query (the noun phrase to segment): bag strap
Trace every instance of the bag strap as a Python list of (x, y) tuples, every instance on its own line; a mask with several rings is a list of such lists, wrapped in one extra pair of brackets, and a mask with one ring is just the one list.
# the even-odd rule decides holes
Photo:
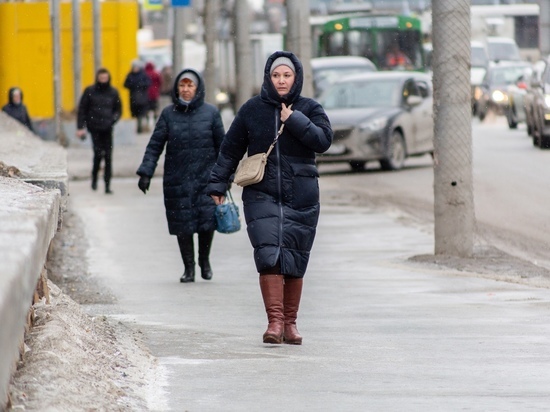
[(230, 189), (228, 189), (227, 192), (228, 196), (226, 196), (226, 202), (230, 203), (234, 203), (234, 202)]
[[(286, 124), (282, 123), (275, 138), (273, 142), (266, 153), (266, 157), (268, 157), (270, 153), (273, 149), (282, 133), (285, 125)], [(292, 104), (288, 106), (289, 110), (292, 106)]]

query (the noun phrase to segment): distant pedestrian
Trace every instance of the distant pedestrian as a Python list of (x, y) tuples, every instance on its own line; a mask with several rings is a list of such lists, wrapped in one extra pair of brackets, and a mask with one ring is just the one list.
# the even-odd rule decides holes
[(160, 73), (161, 78), (161, 82), (160, 95), (161, 93), (160, 101), (160, 105), (161, 109), (172, 103), (172, 93), (174, 81), (173, 77), (172, 66), (168, 65), (163, 67)]
[(97, 181), (101, 162), (104, 158), (104, 171), (105, 193), (110, 194), (112, 193), (110, 186), (112, 171), (113, 129), (116, 122), (120, 119), (122, 111), (120, 97), (118, 91), (110, 85), (110, 73), (106, 68), (101, 68), (97, 71), (95, 84), (90, 86), (85, 89), (80, 100), (77, 117), (77, 136), (84, 140), (87, 129), (90, 132), (92, 139), (94, 155), (92, 173), (92, 181), (91, 186), (93, 190), (97, 190)]
[(247, 101), (239, 110), (224, 139), (217, 162), (212, 171), (207, 190), (217, 204), (223, 203), (230, 179), (246, 152), (250, 156), (267, 151), (283, 124), (284, 129), (268, 158), (263, 181), (244, 187), (242, 197), (248, 234), (254, 250), (254, 260), (259, 276), (260, 288), (268, 320), (268, 327), (263, 336), (263, 343), (278, 344), (284, 342), (290, 344), (302, 344), (302, 338), (297, 329), (296, 322), (302, 291), (303, 282), (315, 236), (320, 209), (319, 198), (318, 173), (315, 161), (316, 154), (326, 151), (331, 145), (333, 134), (328, 117), (320, 104), (309, 98), (302, 97), (303, 71), (301, 63), (293, 53), (280, 51), (271, 55), (266, 62), (261, 93)]
[(130, 90), (130, 106), (132, 118), (133, 117), (137, 119), (137, 133), (140, 133), (150, 131), (144, 122), (149, 106), (149, 97), (148, 92), (151, 81), (143, 69), (143, 63), (139, 60), (134, 60), (132, 63), (132, 67), (131, 71), (127, 76), (124, 83), (124, 87)]
[(140, 177), (138, 187), (146, 194), (160, 157), (166, 146), (163, 181), (164, 197), (169, 233), (176, 236), (185, 269), (180, 279), (182, 283), (195, 282), (195, 274), (194, 234), (198, 232), (198, 262), (203, 280), (210, 280), (213, 274), (209, 260), (210, 251), (216, 225), (215, 218), (215, 203), (206, 193), (206, 187), (211, 170), (215, 163), (224, 134), (223, 124), (218, 109), (212, 105), (204, 102), (205, 92), (204, 81), (198, 72), (192, 69), (185, 69), (177, 76), (172, 89), (173, 104), (164, 108), (158, 120), (137, 173)]
[(152, 62), (148, 62), (145, 67), (145, 71), (151, 82), (151, 83), (148, 89), (148, 102), (147, 123), (149, 123), (149, 115), (152, 115), (153, 124), (155, 124), (158, 117), (159, 103), (161, 82), (161, 78), (160, 74), (156, 70), (154, 65)]
[(11, 87), (8, 92), (8, 103), (2, 107), (2, 111), (4, 112), (24, 125), (31, 131), (34, 132), (33, 126), (29, 115), (26, 107), (23, 103), (23, 94), (21, 89), (17, 87)]

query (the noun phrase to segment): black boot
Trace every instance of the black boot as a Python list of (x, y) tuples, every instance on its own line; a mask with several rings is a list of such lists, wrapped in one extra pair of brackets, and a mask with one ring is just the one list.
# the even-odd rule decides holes
[(110, 182), (105, 182), (105, 193), (108, 194), (113, 194), (113, 191), (111, 191), (110, 186)]
[(97, 189), (97, 174), (93, 175), (92, 176), (91, 186), (92, 190), (96, 191)]
[(211, 280), (213, 275), (209, 260), (209, 255), (214, 234), (214, 231), (210, 231), (206, 232), (200, 232), (198, 236), (199, 238), (199, 265), (201, 269), (201, 277), (206, 280)]
[(184, 264), (185, 269), (184, 273), (181, 277), (180, 280), (181, 283), (187, 283), (195, 281), (195, 271), (194, 250), (193, 235), (186, 235), (184, 236), (178, 236), (178, 242), (182, 259)]

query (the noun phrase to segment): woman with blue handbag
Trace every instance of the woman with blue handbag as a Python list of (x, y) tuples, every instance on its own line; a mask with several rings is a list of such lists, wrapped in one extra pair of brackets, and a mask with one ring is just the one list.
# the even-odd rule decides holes
[(180, 279), (182, 283), (195, 282), (195, 273), (194, 233), (198, 233), (198, 262), (203, 280), (210, 280), (213, 274), (209, 260), (210, 251), (216, 225), (215, 214), (216, 204), (205, 192), (210, 172), (215, 163), (224, 134), (224, 129), (220, 114), (216, 107), (203, 101), (206, 93), (204, 81), (198, 72), (192, 69), (185, 69), (176, 77), (172, 96), (173, 104), (168, 106), (162, 111), (146, 149), (142, 163), (137, 172), (140, 177), (138, 185), (145, 195), (148, 189), (160, 156), (166, 146), (163, 181), (164, 201), (170, 235), (176, 235), (185, 270)]
[(318, 174), (315, 162), (315, 154), (326, 151), (331, 145), (333, 135), (329, 120), (320, 104), (311, 99), (300, 96), (303, 80), (303, 67), (294, 53), (279, 51), (271, 55), (266, 62), (263, 85), (260, 95), (253, 97), (241, 107), (223, 141), (217, 162), (211, 174), (207, 191), (218, 205), (224, 202), (229, 180), (246, 152), (250, 157), (259, 153), (269, 152), (262, 180), (244, 187), (242, 197), (247, 230), (254, 252), (254, 259), (259, 275), (260, 287), (268, 320), (268, 327), (263, 336), (263, 343), (284, 343), (301, 345), (302, 338), (297, 329), (296, 322), (302, 290), (303, 281), (315, 235), (320, 210), (319, 199)]

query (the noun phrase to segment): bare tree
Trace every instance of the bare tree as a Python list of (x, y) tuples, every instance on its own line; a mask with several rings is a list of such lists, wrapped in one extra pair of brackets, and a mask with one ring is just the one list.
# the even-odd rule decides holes
[(59, 144), (63, 146), (67, 146), (67, 140), (62, 127), (61, 110), (62, 112), (61, 103), (61, 38), (60, 15), (60, 0), (52, 0), (50, 6), (50, 18), (52, 33), (52, 41), (53, 47), (52, 51), (53, 59), (53, 69), (54, 105), (54, 123), (56, 139)]
[(473, 191), (471, 116), (470, 99), (470, 0), (433, 0), (432, 4), (434, 109), (435, 122), (434, 127), (434, 197), (435, 235), (435, 253), (466, 257), (472, 255), (474, 238), (475, 222)]
[(204, 76), (206, 85), (206, 91), (205, 100), (210, 103), (215, 104), (216, 102), (216, 91), (217, 87), (216, 74), (215, 43), (218, 36), (217, 23), (219, 11), (219, 0), (209, 0), (205, 2), (204, 17), (206, 52), (206, 59)]
[(539, 24), (540, 26), (539, 39), (541, 56), (548, 56), (550, 53), (550, 0), (539, 0), (540, 9)]
[(82, 82), (81, 73), (82, 68), (81, 51), (80, 19), (80, 5), (79, 0), (72, 0), (72, 25), (73, 47), (73, 58), (74, 102), (74, 111), (76, 112), (78, 108)]
[(287, 30), (286, 49), (293, 52), (299, 57), (302, 63), (304, 71), (304, 82), (302, 90), (302, 94), (309, 97), (313, 97), (313, 87), (311, 65), (310, 61), (311, 57), (311, 37), (309, 21), (310, 13), (309, 0), (287, 0)]
[(93, 28), (94, 50), (94, 67), (95, 73), (101, 67), (102, 63), (102, 52), (101, 33), (102, 29), (101, 24), (101, 6), (99, 0), (92, 0), (93, 22)]
[(249, 28), (250, 24), (249, 20), (249, 8), (247, 0), (236, 0), (234, 8), (235, 51), (236, 73), (236, 109), (240, 107), (252, 96), (252, 81), (253, 77), (252, 68), (252, 61)]

